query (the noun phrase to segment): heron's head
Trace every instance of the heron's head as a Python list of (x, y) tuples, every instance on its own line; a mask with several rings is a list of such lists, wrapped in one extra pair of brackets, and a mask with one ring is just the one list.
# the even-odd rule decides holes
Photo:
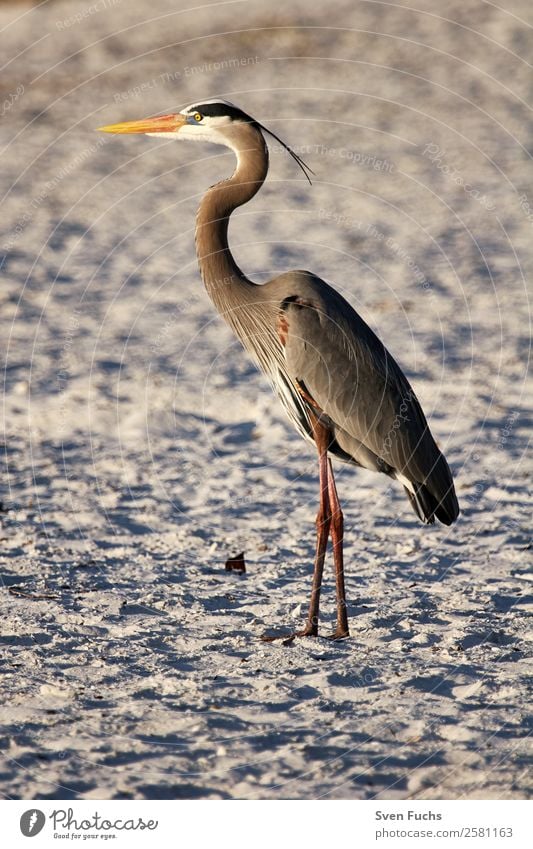
[(261, 137), (263, 132), (269, 133), (290, 153), (309, 179), (307, 171), (311, 171), (296, 153), (276, 135), (235, 105), (221, 99), (213, 99), (189, 105), (179, 112), (135, 121), (131, 121), (100, 127), (100, 131), (116, 134), (141, 134), (160, 137), (204, 141), (223, 145), (237, 152), (252, 134)]

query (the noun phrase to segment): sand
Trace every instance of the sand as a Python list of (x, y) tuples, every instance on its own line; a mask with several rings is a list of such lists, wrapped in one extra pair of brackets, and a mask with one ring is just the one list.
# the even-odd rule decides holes
[[(418, 0), (418, 11), (378, 2), (312, 4), (291, 0), (270, 10), (259, 0), (210, 4), (189, 11), (182, 1), (2, 4), (2, 283), (0, 288), (4, 370), (1, 586), (1, 790), (5, 798), (398, 799), (525, 798), (532, 790), (527, 768), (530, 577), (528, 429), (529, 280), (533, 269), (533, 191), (531, 187), (531, 8), (527, 0), (449, 2), (441, 19), (434, 3)], [(296, 147), (317, 174), (311, 188), (288, 156), (273, 145), (270, 176), (261, 193), (232, 219), (230, 238), (238, 263), (257, 283), (289, 268), (309, 268), (338, 288), (385, 341), (412, 381), (455, 475), (463, 515), (452, 528), (421, 526), (398, 486), (377, 475), (337, 466), (338, 485), (346, 516), (347, 589), (352, 637), (337, 644), (321, 638), (266, 645), (259, 638), (267, 629), (302, 624), (310, 592), (317, 490), (315, 453), (291, 428), (274, 396), (215, 311), (199, 278), (194, 249), (194, 215), (203, 190), (232, 171), (232, 154), (221, 148), (154, 139), (99, 136), (93, 128), (219, 96), (236, 102)], [(328, 634), (334, 619), (333, 571), (327, 564), (321, 633)], [(226, 573), (224, 563), (244, 550), (247, 574)]]

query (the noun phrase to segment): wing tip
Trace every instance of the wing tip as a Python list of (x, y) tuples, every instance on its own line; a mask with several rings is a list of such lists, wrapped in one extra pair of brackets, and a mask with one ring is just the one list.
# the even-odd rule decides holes
[(443, 496), (438, 499), (422, 484), (413, 483), (414, 492), (411, 492), (408, 488), (404, 486), (405, 491), (415, 512), (421, 521), (425, 524), (433, 524), (436, 518), (443, 524), (449, 526), (454, 523), (460, 514), (460, 510), (452, 481), (450, 486)]

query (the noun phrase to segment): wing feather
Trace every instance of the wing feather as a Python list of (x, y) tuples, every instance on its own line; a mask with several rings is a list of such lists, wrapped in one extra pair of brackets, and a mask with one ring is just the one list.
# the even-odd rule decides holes
[(416, 498), (417, 486), (425, 486), (437, 504), (447, 498), (450, 515), (457, 511), (453, 483), (448, 464), (436, 445), (419, 402), (405, 375), (383, 344), (363, 320), (343, 298), (323, 281), (319, 281), (320, 285), (312, 287), (310, 292), (285, 298), (282, 304), (286, 329), (284, 350), (288, 375), (294, 381), (301, 381), (319, 406), (334, 424), (336, 438), (342, 450), (351, 454), (355, 462), (365, 466), (395, 473), (413, 483), (413, 490)]

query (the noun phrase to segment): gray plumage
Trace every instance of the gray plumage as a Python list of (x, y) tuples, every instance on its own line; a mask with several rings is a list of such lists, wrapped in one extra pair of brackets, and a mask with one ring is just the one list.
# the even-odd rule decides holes
[[(436, 445), (420, 405), (405, 375), (383, 344), (353, 308), (336, 290), (308, 271), (289, 271), (260, 286), (249, 280), (237, 266), (228, 246), (228, 222), (234, 209), (252, 199), (263, 183), (268, 170), (268, 152), (263, 133), (272, 133), (237, 107), (220, 100), (187, 106), (180, 114), (105, 127), (108, 132), (172, 133), (175, 137), (212, 141), (230, 147), (237, 155), (237, 167), (232, 176), (208, 189), (199, 206), (196, 230), (196, 247), (201, 274), (207, 290), (216, 307), (271, 382), (294, 425), (304, 437), (316, 443), (319, 452), (320, 506), (317, 518), (317, 546), (310, 608), (306, 628), (295, 635), (317, 636), (319, 599), (327, 540), (331, 533), (336, 572), (337, 618), (336, 638), (348, 636), (342, 551), (343, 521), (328, 453), (354, 465), (381, 472), (401, 482), (416, 513), (423, 522), (432, 523), (436, 518), (449, 525), (458, 517), (459, 509), (449, 466)], [(307, 175), (307, 166), (278, 138)]]
[(341, 459), (410, 482), (413, 488), (404, 487), (417, 514), (424, 522), (433, 522), (435, 516), (448, 525), (458, 516), (458, 505), (448, 464), (436, 445), (416, 395), (397, 363), (379, 339), (350, 305), (324, 281), (305, 273), (298, 273), (284, 283), (284, 287), (299, 291), (300, 298), (285, 299), (283, 308), (287, 316), (288, 334), (285, 350), (288, 375), (303, 384), (308, 395), (316, 401), (317, 409), (327, 417), (334, 439), (330, 451)]
[[(328, 419), (334, 438), (329, 451), (345, 461), (401, 478), (412, 506), (422, 521), (432, 523), (435, 517), (446, 524), (453, 522), (459, 511), (451, 474), (447, 462), (436, 446), (417, 398), (401, 369), (379, 339), (346, 300), (323, 280), (306, 271), (287, 272), (262, 285), (253, 284), (237, 267), (229, 250), (227, 239), (228, 220), (232, 210), (252, 198), (262, 185), (268, 169), (268, 151), (261, 133), (250, 124), (240, 123), (243, 145), (246, 151), (232, 177), (211, 188), (201, 202), (197, 218), (197, 254), (204, 283), (218, 310), (271, 381), (291, 419), (301, 433), (312, 438), (308, 412), (309, 405), (300, 393), (295, 381), (300, 381)], [(288, 323), (288, 334), (285, 346), (280, 335), (280, 318)]]

